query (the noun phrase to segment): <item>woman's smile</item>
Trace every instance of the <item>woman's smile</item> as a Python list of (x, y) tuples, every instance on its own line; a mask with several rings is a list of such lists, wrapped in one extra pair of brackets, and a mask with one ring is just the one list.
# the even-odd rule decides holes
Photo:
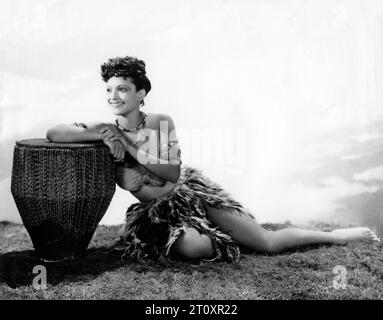
[(121, 106), (125, 104), (122, 102), (112, 102), (109, 104), (116, 108)]

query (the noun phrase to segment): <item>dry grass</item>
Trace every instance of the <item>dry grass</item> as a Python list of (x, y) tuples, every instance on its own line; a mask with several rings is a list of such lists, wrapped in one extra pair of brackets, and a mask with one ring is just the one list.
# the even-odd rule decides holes
[[(170, 264), (156, 261), (125, 264), (121, 262), (118, 255), (108, 253), (106, 248), (118, 235), (119, 226), (100, 226), (93, 237), (87, 257), (81, 260), (56, 264), (46, 264), (48, 285), (47, 290), (35, 290), (32, 285), (33, 275), (32, 270), (34, 266), (42, 263), (33, 256), (33, 247), (25, 228), (21, 225), (0, 221), (0, 299), (194, 299), (364, 299), (383, 299), (383, 244), (373, 244), (365, 242), (355, 243), (344, 246), (312, 246), (277, 255), (243, 254), (239, 265), (220, 262), (209, 262), (193, 263), (181, 261)], [(334, 274), (332, 269), (337, 265), (344, 265), (347, 270), (347, 287), (343, 289), (335, 289), (333, 285)], [(314, 229), (330, 230), (337, 226), (324, 223), (314, 223), (306, 227)], [(268, 224), (264, 226), (270, 229), (277, 229), (286, 225)]]

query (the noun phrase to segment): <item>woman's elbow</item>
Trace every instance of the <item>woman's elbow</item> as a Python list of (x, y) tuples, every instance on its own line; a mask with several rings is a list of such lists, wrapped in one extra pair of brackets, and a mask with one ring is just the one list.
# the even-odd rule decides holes
[(62, 129), (57, 126), (55, 127), (53, 127), (47, 130), (46, 134), (46, 138), (51, 142), (67, 142), (67, 138)]
[(55, 128), (51, 128), (47, 130), (46, 134), (46, 138), (51, 142), (55, 142), (57, 138), (57, 132), (53, 129)]

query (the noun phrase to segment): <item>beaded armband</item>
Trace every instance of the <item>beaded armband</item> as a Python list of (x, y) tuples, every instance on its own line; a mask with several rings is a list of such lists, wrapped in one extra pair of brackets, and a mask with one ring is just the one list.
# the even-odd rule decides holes
[(70, 125), (73, 125), (77, 127), (86, 128), (87, 128), (86, 124), (84, 123), (73, 123)]
[(182, 163), (181, 158), (181, 150), (178, 141), (170, 141), (167, 143), (161, 143), (160, 146), (160, 159), (168, 160), (170, 163), (175, 164), (180, 164)]

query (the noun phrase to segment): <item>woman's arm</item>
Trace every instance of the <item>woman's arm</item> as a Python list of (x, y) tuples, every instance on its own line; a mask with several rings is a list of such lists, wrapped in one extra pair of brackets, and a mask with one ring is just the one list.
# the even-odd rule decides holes
[[(181, 169), (181, 152), (176, 134), (174, 122), (172, 118), (168, 115), (164, 114), (160, 116), (159, 133), (159, 141), (158, 150), (156, 153), (159, 157), (154, 157), (140, 154), (140, 160), (143, 156), (148, 161), (146, 165), (147, 169), (162, 177), (161, 175), (166, 176), (168, 180), (174, 183), (178, 181)], [(145, 153), (144, 149), (139, 151), (140, 152)]]
[(126, 147), (125, 145), (125, 150), (131, 154), (140, 163), (150, 171), (156, 175), (166, 180), (174, 183), (177, 182), (180, 174), (180, 163), (171, 162), (155, 157), (131, 144)]
[(102, 140), (102, 134), (98, 131), (104, 126), (108, 124), (99, 122), (89, 122), (91, 123), (86, 123), (60, 124), (47, 130), (46, 137), (50, 142), (76, 142), (97, 141)]
[(47, 139), (53, 142), (79, 142), (94, 141), (98, 141), (102, 140), (104, 144), (108, 146), (112, 155), (116, 158), (116, 161), (123, 161), (125, 154), (125, 149), (123, 144), (119, 141), (112, 141), (104, 136), (100, 129), (108, 125), (107, 123), (98, 122), (86, 123), (61, 124), (49, 129), (46, 134)]
[[(174, 123), (171, 117), (167, 115), (162, 115), (159, 121), (162, 121), (162, 125), (159, 125), (160, 129), (160, 147), (156, 142), (155, 146), (157, 147), (156, 153), (158, 157), (154, 156), (148, 152), (152, 149), (150, 145), (151, 142), (145, 143), (138, 148), (134, 143), (125, 136), (120, 133), (113, 134), (109, 130), (109, 136), (112, 141), (119, 140), (124, 146), (126, 151), (141, 164), (156, 175), (166, 180), (174, 183), (177, 182), (180, 174), (181, 166), (180, 151), (177, 136), (176, 138)], [(166, 145), (166, 150), (162, 147)]]

